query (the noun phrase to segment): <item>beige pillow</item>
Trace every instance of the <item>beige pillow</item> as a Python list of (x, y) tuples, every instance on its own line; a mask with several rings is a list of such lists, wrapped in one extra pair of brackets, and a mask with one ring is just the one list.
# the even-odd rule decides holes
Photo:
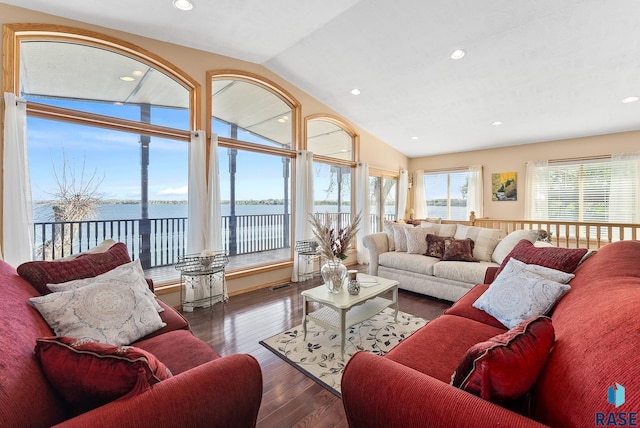
[(383, 224), (384, 231), (387, 235), (388, 243), (388, 251), (395, 251), (395, 246), (394, 233), (393, 226), (394, 222), (385, 220)]
[(454, 223), (452, 224), (443, 224), (433, 223), (426, 221), (422, 221), (419, 227), (429, 227), (433, 228), (433, 234), (440, 237), (454, 237), (456, 230), (458, 225)]
[(433, 233), (433, 228), (429, 227), (415, 227), (411, 228), (405, 228), (405, 233), (407, 249), (407, 253), (412, 254), (420, 254), (424, 255), (427, 250), (427, 243), (426, 236)]
[(469, 238), (474, 241), (473, 256), (476, 260), (483, 261), (491, 261), (494, 250), (503, 234), (502, 230), (498, 229), (485, 228), (473, 226), (458, 225), (454, 237), (458, 240)]
[(394, 232), (395, 251), (400, 252), (407, 252), (407, 244), (406, 240), (405, 229), (414, 227), (412, 225), (400, 224), (395, 223), (392, 227)]
[(520, 240), (525, 239), (532, 243), (536, 243), (538, 232), (537, 230), (517, 230), (510, 233), (500, 241), (497, 244), (492, 254), (491, 259), (501, 265), (505, 258)]

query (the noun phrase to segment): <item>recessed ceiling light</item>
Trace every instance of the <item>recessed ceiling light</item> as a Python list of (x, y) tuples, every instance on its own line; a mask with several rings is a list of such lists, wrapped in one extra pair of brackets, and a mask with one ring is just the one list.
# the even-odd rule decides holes
[(129, 76), (122, 76), (121, 75), (120, 80), (127, 82), (130, 82), (136, 80), (133, 77)]
[(499, 126), (503, 125), (503, 122), (501, 121), (495, 121), (490, 124), (494, 126)]
[(144, 75), (144, 72), (139, 70), (134, 70), (132, 73), (133, 76), (137, 76), (139, 77)]
[(639, 100), (639, 97), (635, 96), (629, 96), (631, 97), (627, 97), (622, 100), (623, 103), (630, 103), (635, 102)]
[(360, 95), (361, 92), (360, 91), (358, 88), (355, 88), (351, 90), (351, 94), (356, 95)]
[(413, 140), (417, 140), (420, 138), (416, 136), (412, 136), (411, 139)]
[(466, 54), (466, 53), (464, 50), (460, 49), (455, 49), (450, 55), (451, 58), (455, 60), (458, 60), (463, 58)]
[(188, 11), (192, 9), (193, 8), (193, 4), (188, 0), (173, 0), (173, 6), (178, 9), (184, 11)]
[(283, 123), (287, 122), (289, 118), (287, 117), (289, 116), (283, 116), (277, 119), (278, 122)]

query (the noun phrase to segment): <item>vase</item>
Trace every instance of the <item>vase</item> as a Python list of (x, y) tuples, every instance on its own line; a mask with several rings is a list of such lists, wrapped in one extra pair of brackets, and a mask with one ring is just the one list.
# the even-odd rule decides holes
[(338, 293), (342, 291), (344, 281), (347, 275), (347, 269), (340, 259), (333, 259), (335, 260), (330, 260), (321, 267), (321, 275), (328, 290), (333, 293)]

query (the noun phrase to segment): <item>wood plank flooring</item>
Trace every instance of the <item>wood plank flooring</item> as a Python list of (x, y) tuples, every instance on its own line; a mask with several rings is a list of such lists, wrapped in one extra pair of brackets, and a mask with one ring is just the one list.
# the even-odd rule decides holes
[[(191, 313), (182, 313), (190, 322), (195, 335), (209, 344), (222, 356), (238, 353), (252, 354), (259, 362), (263, 373), (263, 396), (257, 426), (262, 428), (271, 427), (283, 428), (290, 427), (348, 427), (341, 400), (262, 346), (257, 342), (301, 323), (302, 311), (302, 300), (300, 293), (304, 290), (319, 285), (321, 280), (317, 277), (307, 281), (289, 284), (281, 288), (266, 288), (231, 297), (226, 304), (218, 303), (212, 308), (197, 308)], [(450, 306), (449, 302), (432, 299), (418, 294), (399, 290), (399, 310), (432, 320)], [(365, 266), (359, 266), (359, 270), (365, 270)]]

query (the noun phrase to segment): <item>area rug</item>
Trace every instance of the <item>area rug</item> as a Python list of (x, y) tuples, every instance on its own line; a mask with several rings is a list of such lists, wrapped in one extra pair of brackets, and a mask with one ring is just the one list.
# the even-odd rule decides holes
[(428, 322), (422, 318), (398, 311), (397, 324), (393, 320), (394, 309), (386, 308), (382, 312), (367, 320), (348, 329), (345, 338), (344, 361), (340, 357), (340, 336), (335, 332), (326, 330), (309, 321), (307, 325), (307, 341), (303, 340), (302, 324), (259, 342), (278, 356), (324, 387), (337, 396), (341, 398), (340, 383), (343, 369), (349, 359), (355, 352), (362, 350), (379, 355), (383, 355)]

